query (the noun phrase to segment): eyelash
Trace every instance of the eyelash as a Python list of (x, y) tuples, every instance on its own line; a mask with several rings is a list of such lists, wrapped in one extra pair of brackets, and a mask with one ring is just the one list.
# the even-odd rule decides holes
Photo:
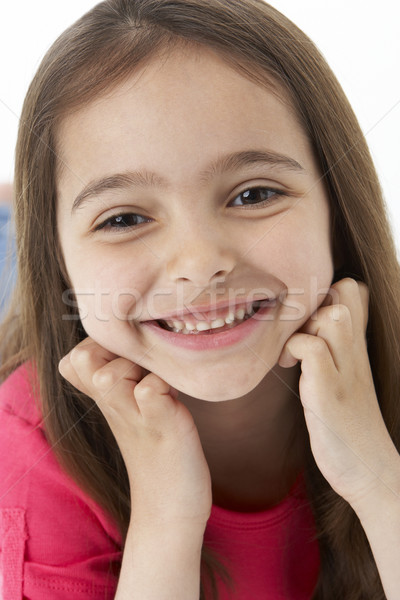
[[(136, 213), (122, 213), (111, 216), (102, 223), (95, 227), (95, 231), (104, 230), (109, 230), (128, 229), (138, 227), (138, 226), (152, 221), (153, 220)], [(250, 202), (249, 204), (233, 205), (237, 207), (249, 207), (250, 209), (254, 207), (263, 207), (268, 204), (277, 196), (283, 196), (286, 194), (281, 190), (267, 187), (257, 186), (258, 187), (247, 188), (233, 199), (230, 204), (242, 196), (250, 197), (254, 193), (258, 194), (266, 192), (268, 197), (261, 200), (262, 201)], [(127, 221), (133, 218), (138, 222), (132, 224), (128, 224)]]
[[(124, 229), (133, 228), (143, 224), (144, 223), (151, 222), (151, 219), (135, 213), (122, 213), (111, 216), (102, 223), (95, 227), (95, 231), (103, 230), (118, 229)], [(127, 220), (133, 218), (140, 221), (139, 223), (130, 224), (130, 225), (126, 223)], [(114, 221), (115, 226), (111, 225)]]
[(234, 198), (232, 202), (236, 201), (240, 196), (246, 196), (244, 195), (250, 196), (253, 192), (258, 194), (266, 192), (270, 196), (266, 198), (259, 202), (251, 202), (247, 205), (235, 205), (238, 206), (246, 206), (250, 207), (255, 206), (264, 206), (270, 203), (275, 196), (281, 196), (285, 195), (283, 191), (276, 189), (268, 187), (257, 186), (255, 187), (249, 188), (240, 193)]

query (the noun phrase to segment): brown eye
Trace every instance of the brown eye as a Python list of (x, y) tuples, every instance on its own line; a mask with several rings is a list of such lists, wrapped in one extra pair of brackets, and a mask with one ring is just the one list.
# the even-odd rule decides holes
[(123, 229), (132, 228), (137, 226), (152, 221), (148, 218), (134, 213), (125, 213), (112, 216), (102, 223), (96, 227), (96, 230), (107, 229)]
[(238, 195), (234, 199), (231, 203), (231, 206), (243, 206), (260, 204), (264, 204), (270, 202), (274, 198), (280, 195), (284, 195), (282, 191), (269, 188), (257, 187), (255, 188), (248, 189)]

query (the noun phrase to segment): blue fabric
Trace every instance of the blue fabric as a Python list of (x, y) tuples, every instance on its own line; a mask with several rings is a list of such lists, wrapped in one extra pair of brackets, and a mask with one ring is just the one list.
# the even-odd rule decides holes
[(15, 281), (16, 258), (15, 253), (15, 245), (11, 221), (11, 210), (9, 205), (5, 204), (0, 204), (0, 318), (6, 307), (7, 301), (13, 288)]

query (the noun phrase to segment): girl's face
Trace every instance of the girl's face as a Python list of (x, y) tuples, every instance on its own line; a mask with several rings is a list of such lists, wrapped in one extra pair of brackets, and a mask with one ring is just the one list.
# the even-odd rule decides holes
[[(121, 86), (64, 119), (58, 137), (62, 170), (58, 184), (58, 225), (63, 254), (75, 296), (66, 294), (66, 303), (77, 302), (83, 326), (89, 336), (112, 352), (136, 362), (188, 395), (217, 402), (250, 393), (277, 362), (286, 340), (309, 319), (326, 295), (333, 277), (328, 200), (307, 138), (286, 96), (251, 82), (209, 50), (174, 51), (168, 58), (152, 61)], [(264, 299), (260, 309), (252, 302)], [(249, 319), (252, 309), (259, 310)]]

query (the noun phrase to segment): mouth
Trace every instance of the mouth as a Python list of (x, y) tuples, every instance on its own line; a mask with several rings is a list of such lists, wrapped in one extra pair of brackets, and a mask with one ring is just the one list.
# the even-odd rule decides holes
[(160, 319), (152, 322), (162, 329), (173, 333), (190, 336), (206, 335), (222, 333), (236, 327), (257, 314), (262, 308), (271, 306), (275, 303), (275, 299), (266, 299), (264, 300), (258, 300), (252, 303), (248, 303), (239, 307), (225, 309), (225, 314), (219, 314), (217, 318), (210, 320), (193, 319), (193, 314), (185, 318), (164, 320)]

